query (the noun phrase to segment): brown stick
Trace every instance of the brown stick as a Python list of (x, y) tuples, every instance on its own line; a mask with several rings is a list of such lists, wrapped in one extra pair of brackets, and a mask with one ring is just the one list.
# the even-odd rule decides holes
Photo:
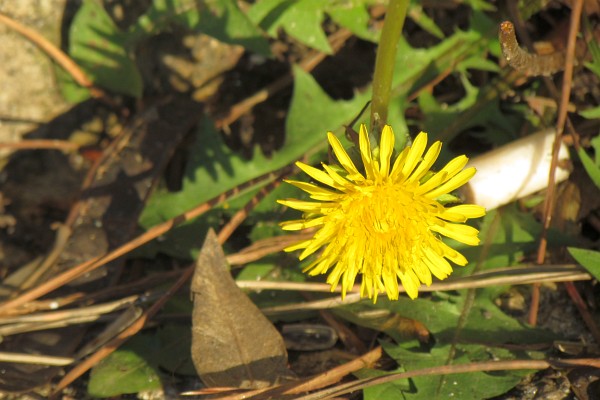
[[(557, 121), (556, 126), (556, 134), (553, 146), (552, 157), (548, 182), (548, 188), (544, 199), (543, 210), (543, 225), (536, 260), (537, 264), (543, 264), (545, 260), (545, 256), (547, 247), (547, 234), (550, 226), (555, 200), (555, 189), (556, 185), (555, 174), (558, 163), (558, 156), (567, 117), (567, 112), (572, 84), (576, 42), (581, 16), (583, 5), (583, 0), (576, 0), (573, 5), (572, 9), (568, 39), (567, 43), (565, 64), (561, 94)], [(532, 326), (536, 326), (539, 307), (539, 283), (533, 286), (531, 303), (528, 321)]]

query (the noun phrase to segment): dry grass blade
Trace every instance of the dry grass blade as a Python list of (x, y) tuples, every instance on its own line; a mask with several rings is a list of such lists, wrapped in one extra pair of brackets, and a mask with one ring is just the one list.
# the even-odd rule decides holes
[(256, 242), (236, 253), (227, 255), (227, 260), (230, 265), (240, 265), (255, 261), (268, 255), (282, 250), (291, 245), (301, 241), (309, 239), (315, 233), (311, 232), (303, 232), (298, 234), (283, 235), (256, 241)]
[[(536, 282), (566, 282), (592, 279), (591, 275), (581, 268), (571, 264), (566, 265), (511, 267), (487, 271), (462, 278), (450, 278), (441, 282), (435, 282), (431, 286), (421, 288), (420, 292), (446, 291), (508, 285), (530, 284)], [(344, 301), (339, 297), (308, 302), (265, 308), (263, 312), (270, 315), (300, 310), (332, 308), (361, 301), (360, 295), (357, 289), (347, 295)], [(243, 288), (258, 290), (292, 290), (322, 292), (331, 292), (331, 285), (316, 283), (273, 282), (263, 281), (237, 281), (238, 285)]]
[(75, 359), (68, 357), (47, 356), (38, 354), (14, 353), (4, 352), (0, 352), (0, 362), (7, 362), (25, 364), (32, 364), (54, 366), (64, 366), (72, 364), (75, 360)]
[(181, 276), (169, 289), (164, 295), (126, 329), (122, 331), (103, 347), (68, 372), (55, 387), (51, 397), (56, 399), (61, 391), (99, 362), (113, 352), (121, 345), (131, 337), (140, 331), (146, 324), (164, 305), (191, 277), (194, 270), (192, 266), (185, 270)]
[(29, 150), (48, 149), (59, 150), (69, 152), (73, 152), (77, 151), (81, 147), (77, 143), (61, 140), (39, 139), (37, 140), (24, 140), (19, 142), (7, 143), (0, 143), (0, 150), (4, 149), (19, 150)]
[(139, 296), (129, 296), (129, 297), (110, 302), (108, 303), (74, 309), (31, 314), (15, 317), (6, 317), (0, 318), (0, 335), (5, 336), (34, 330), (47, 329), (47, 326), (53, 324), (61, 324), (56, 326), (62, 326), (98, 320), (102, 315), (114, 312), (130, 306), (136, 302)]

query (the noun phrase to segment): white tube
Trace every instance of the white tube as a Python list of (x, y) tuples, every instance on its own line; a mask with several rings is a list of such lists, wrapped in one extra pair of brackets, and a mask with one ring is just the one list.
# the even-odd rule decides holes
[[(480, 205), (489, 210), (496, 208), (541, 190), (547, 187), (555, 133), (555, 129), (548, 129), (522, 138), (470, 160), (467, 166), (473, 166), (477, 169), (477, 173), (469, 182), (468, 202)], [(555, 175), (557, 183), (566, 180), (569, 175), (569, 171), (560, 167), (563, 163), (559, 162)], [(563, 142), (559, 152), (559, 160), (569, 160), (569, 155), (567, 147)]]

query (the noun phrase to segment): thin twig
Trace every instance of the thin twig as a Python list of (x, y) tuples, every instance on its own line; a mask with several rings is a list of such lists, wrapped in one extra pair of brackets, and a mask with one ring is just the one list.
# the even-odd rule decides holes
[(258, 191), (243, 208), (238, 211), (220, 231), (217, 238), (220, 244), (227, 242), (226, 241), (231, 235), (248, 216), (251, 211), (257, 206), (259, 202), (263, 199), (282, 183), (282, 175), (277, 178)]
[[(581, 268), (571, 264), (551, 265), (519, 267), (511, 267), (488, 271), (461, 278), (449, 278), (442, 282), (435, 282), (428, 287), (419, 288), (419, 292), (447, 291), (509, 285), (531, 284), (535, 282), (560, 282), (584, 280), (592, 279), (591, 275)], [(348, 293), (344, 301), (338, 296), (331, 298), (308, 302), (289, 304), (261, 309), (266, 314), (272, 315), (292, 311), (326, 309), (355, 303), (361, 301), (359, 288), (357, 287)], [(278, 282), (259, 281), (237, 281), (238, 286), (248, 289), (257, 290), (289, 290), (323, 292), (332, 292), (330, 285), (321, 283)], [(339, 288), (333, 292), (340, 292)], [(403, 292), (403, 288), (398, 289)]]
[[(558, 163), (558, 157), (562, 141), (562, 138), (567, 118), (567, 111), (571, 90), (577, 35), (579, 31), (579, 26), (583, 5), (583, 0), (575, 0), (572, 6), (572, 10), (567, 44), (565, 64), (561, 94), (557, 121), (556, 126), (556, 135), (554, 141), (547, 188), (543, 206), (543, 221), (542, 230), (540, 234), (540, 242), (536, 258), (536, 262), (541, 265), (544, 263), (547, 249), (547, 235), (551, 222), (555, 199), (555, 193), (556, 185), (555, 174)], [(533, 326), (537, 325), (537, 320), (539, 308), (539, 285), (535, 284), (533, 288), (528, 322)]]
[(7, 324), (22, 323), (50, 322), (77, 318), (83, 316), (98, 315), (110, 313), (132, 305), (139, 297), (138, 295), (133, 295), (113, 301), (74, 309), (36, 313), (22, 316), (18, 316), (0, 317), (0, 326)]

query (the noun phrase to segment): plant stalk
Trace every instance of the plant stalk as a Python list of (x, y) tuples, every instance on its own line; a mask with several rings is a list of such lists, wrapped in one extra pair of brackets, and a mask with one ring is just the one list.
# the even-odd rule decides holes
[(375, 64), (375, 68), (373, 80), (373, 93), (372, 98), (370, 123), (371, 127), (370, 131), (376, 138), (380, 137), (381, 130), (387, 121), (388, 110), (391, 94), (392, 82), (398, 43), (402, 30), (406, 16), (409, 3), (409, 0), (390, 0), (384, 22), (377, 52)]

